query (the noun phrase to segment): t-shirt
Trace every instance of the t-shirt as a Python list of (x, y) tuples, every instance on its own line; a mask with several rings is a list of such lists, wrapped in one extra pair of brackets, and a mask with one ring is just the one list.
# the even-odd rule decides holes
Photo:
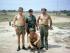
[(28, 16), (26, 19), (26, 23), (28, 23), (28, 27), (35, 27), (36, 23), (36, 18), (33, 14), (32, 16)]

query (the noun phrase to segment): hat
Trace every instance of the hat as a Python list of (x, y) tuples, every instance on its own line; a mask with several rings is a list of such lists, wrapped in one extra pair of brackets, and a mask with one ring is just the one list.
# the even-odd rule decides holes
[(29, 31), (31, 32), (34, 31), (32, 32), (36, 31), (32, 28), (30, 28)]
[(47, 11), (47, 9), (46, 8), (42, 8), (41, 11)]
[(28, 12), (33, 12), (32, 8), (31, 10), (30, 8)]
[(23, 12), (23, 8), (21, 7), (19, 7), (18, 11), (21, 12)]

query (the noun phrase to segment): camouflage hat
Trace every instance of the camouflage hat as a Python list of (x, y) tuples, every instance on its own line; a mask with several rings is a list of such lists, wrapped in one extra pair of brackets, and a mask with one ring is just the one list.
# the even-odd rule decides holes
[(23, 8), (21, 7), (19, 7), (18, 12), (23, 12)]
[(32, 32), (36, 31), (32, 28), (30, 28), (29, 31), (31, 32), (34, 31)]

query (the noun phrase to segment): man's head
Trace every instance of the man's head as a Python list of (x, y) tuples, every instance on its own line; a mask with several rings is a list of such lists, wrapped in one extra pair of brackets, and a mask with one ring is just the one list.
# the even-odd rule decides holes
[(46, 14), (47, 10), (46, 8), (42, 8), (41, 10), (42, 14)]
[(32, 9), (28, 9), (30, 10), (28, 11), (30, 16), (33, 15), (33, 10)]
[(23, 9), (24, 8), (20, 7), (18, 9), (19, 14), (22, 14), (23, 13)]
[(32, 28), (30, 28), (29, 31), (30, 31), (30, 35), (34, 35), (35, 34), (35, 30)]

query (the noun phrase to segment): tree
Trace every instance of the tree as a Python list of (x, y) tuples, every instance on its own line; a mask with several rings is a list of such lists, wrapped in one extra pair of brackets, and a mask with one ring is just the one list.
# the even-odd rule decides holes
[(7, 11), (6, 10), (2, 10), (2, 13), (5, 15), (7, 15)]

